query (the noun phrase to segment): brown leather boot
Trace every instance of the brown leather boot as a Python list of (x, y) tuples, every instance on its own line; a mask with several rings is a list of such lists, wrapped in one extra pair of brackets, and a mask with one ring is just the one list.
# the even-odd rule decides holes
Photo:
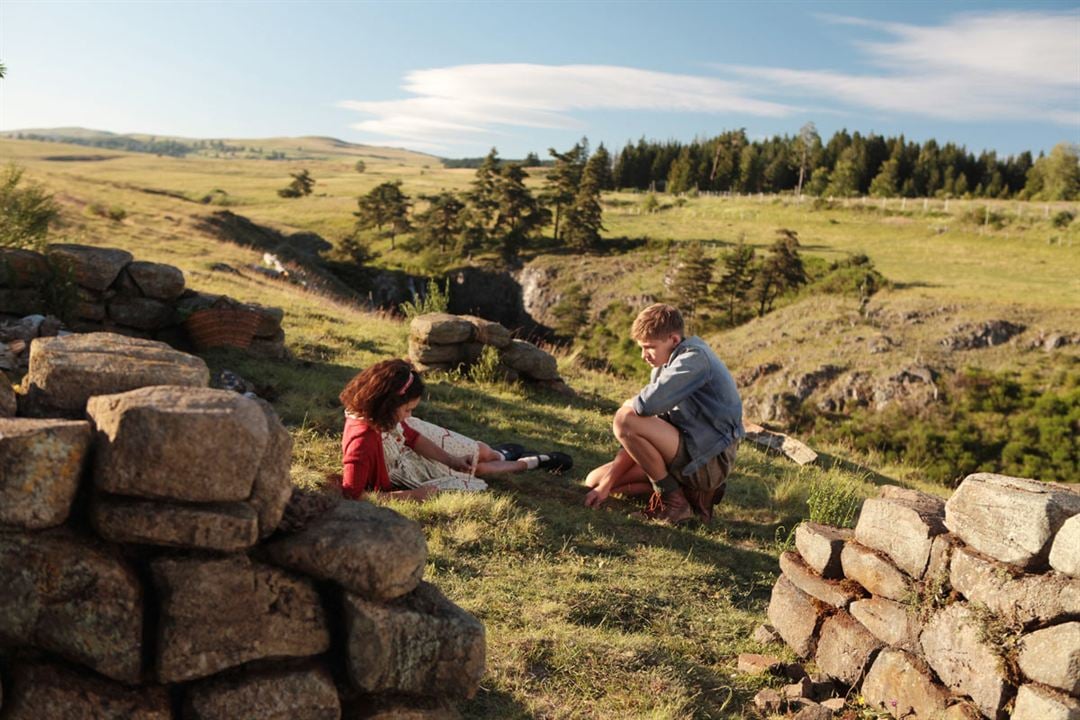
[(689, 504), (686, 496), (681, 488), (664, 493), (654, 492), (650, 499), (648, 507), (642, 514), (644, 519), (675, 525), (688, 521), (694, 517), (694, 513)]
[(726, 487), (726, 483), (714, 489), (708, 490), (687, 490), (685, 494), (691, 507), (704, 523), (710, 523), (713, 516), (713, 507), (721, 501), (725, 493)]

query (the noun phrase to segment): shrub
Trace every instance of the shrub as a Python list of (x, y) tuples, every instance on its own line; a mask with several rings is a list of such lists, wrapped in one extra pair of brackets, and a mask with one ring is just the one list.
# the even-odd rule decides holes
[(1069, 226), (1075, 218), (1075, 213), (1069, 210), (1063, 210), (1056, 213), (1053, 218), (1052, 221), (1053, 226), (1060, 229), (1063, 229)]
[(407, 321), (411, 321), (415, 317), (431, 313), (446, 313), (449, 306), (449, 293), (450, 281), (447, 277), (444, 288), (440, 288), (436, 280), (432, 278), (428, 282), (425, 293), (414, 298), (414, 300), (403, 303), (398, 307), (405, 316)]
[(498, 351), (493, 346), (485, 345), (479, 358), (469, 369), (469, 376), (475, 383), (492, 384), (498, 382), (502, 377), (502, 370)]
[(0, 178), (0, 246), (17, 248), (40, 249), (44, 247), (50, 224), (58, 217), (59, 209), (52, 195), (39, 185), (32, 183), (21, 184), (23, 170), (10, 163)]

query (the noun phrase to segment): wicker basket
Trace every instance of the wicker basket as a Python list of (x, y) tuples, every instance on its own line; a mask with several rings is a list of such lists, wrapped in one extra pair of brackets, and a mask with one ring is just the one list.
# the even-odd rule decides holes
[(193, 313), (185, 320), (184, 326), (197, 349), (206, 349), (218, 347), (232, 347), (245, 349), (250, 346), (261, 319), (260, 314), (250, 310), (235, 308), (206, 308)]

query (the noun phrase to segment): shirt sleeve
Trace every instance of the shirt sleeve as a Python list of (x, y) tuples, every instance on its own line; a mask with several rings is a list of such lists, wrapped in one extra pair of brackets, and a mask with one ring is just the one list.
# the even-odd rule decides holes
[(420, 434), (409, 426), (405, 421), (401, 421), (401, 425), (403, 433), (405, 445), (410, 448), (414, 448)]
[(709, 380), (710, 371), (707, 360), (692, 349), (679, 355), (666, 367), (661, 369), (652, 382), (644, 388), (633, 401), (634, 412), (642, 416), (654, 416), (669, 412), (682, 401), (705, 384)]

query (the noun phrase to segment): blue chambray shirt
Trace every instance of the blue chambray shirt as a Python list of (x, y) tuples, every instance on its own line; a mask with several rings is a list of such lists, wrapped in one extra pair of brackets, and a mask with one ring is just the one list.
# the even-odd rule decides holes
[(684, 338), (674, 349), (667, 363), (652, 370), (649, 384), (634, 398), (633, 409), (640, 416), (662, 416), (680, 430), (691, 459), (683, 472), (692, 473), (746, 434), (742, 425), (742, 403), (733, 377), (721, 360), (699, 336)]

